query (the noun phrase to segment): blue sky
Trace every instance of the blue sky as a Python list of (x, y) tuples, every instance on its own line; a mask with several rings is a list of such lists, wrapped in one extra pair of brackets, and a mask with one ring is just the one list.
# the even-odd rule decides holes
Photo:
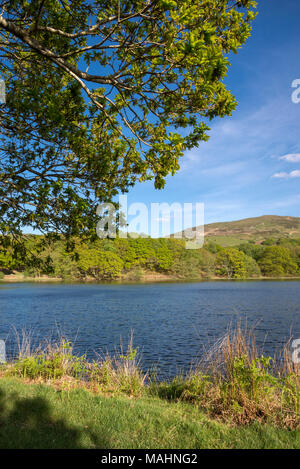
[(300, 87), (300, 35), (299, 31), (300, 3), (296, 0), (262, 0), (257, 3), (259, 13), (255, 21), (251, 37), (237, 55), (230, 56), (231, 65), (226, 82), (229, 88), (238, 100), (238, 107), (231, 117), (216, 120), (211, 123), (210, 141), (201, 143), (199, 147), (186, 153), (181, 161), (181, 169), (176, 175), (168, 177), (165, 189), (161, 191), (155, 190), (152, 183), (139, 184), (128, 193), (128, 203), (141, 202), (149, 205), (154, 202), (180, 203), (189, 202), (195, 204), (203, 201), (205, 205), (205, 223), (233, 220), (269, 214), (281, 215), (300, 216), (300, 104), (293, 103), (291, 97), (296, 88), (292, 88), (292, 82), (298, 78)]

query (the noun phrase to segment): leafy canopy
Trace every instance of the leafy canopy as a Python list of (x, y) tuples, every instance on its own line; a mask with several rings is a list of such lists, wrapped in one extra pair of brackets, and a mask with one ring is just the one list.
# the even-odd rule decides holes
[(286, 274), (291, 275), (295, 275), (299, 272), (297, 263), (295, 261), (291, 256), (291, 251), (287, 248), (280, 246), (269, 246), (265, 248), (265, 249), (263, 254), (258, 262), (261, 270), (264, 275), (269, 276), (283, 276)]
[(117, 193), (126, 191), (138, 181), (153, 180), (156, 188), (163, 188), (166, 175), (175, 173), (179, 168), (179, 159), (186, 149), (190, 149), (207, 138), (207, 122), (214, 117), (230, 115), (237, 103), (223, 82), (229, 66), (227, 55), (238, 50), (250, 34), (255, 5), (252, 0), (100, 0), (96, 1), (72, 0), (0, 0), (0, 75), (6, 82), (7, 104), (0, 106), (0, 229), (2, 233), (20, 233), (22, 226), (30, 225), (42, 231), (64, 232), (70, 236), (95, 229), (95, 207), (98, 201), (111, 201)]

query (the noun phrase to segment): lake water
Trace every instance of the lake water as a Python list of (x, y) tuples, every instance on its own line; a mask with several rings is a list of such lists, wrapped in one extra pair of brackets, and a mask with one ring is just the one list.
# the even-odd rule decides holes
[(14, 349), (14, 337), (12, 326), (20, 331), (24, 328), (31, 330), (35, 341), (56, 336), (58, 330), (75, 343), (75, 352), (79, 354), (87, 353), (88, 358), (95, 358), (95, 352), (113, 351), (120, 343), (120, 337), (126, 347), (132, 329), (134, 336), (134, 344), (142, 353), (142, 362), (145, 369), (157, 364), (161, 376), (172, 376), (179, 370), (187, 370), (192, 362), (201, 356), (204, 346), (211, 343), (224, 334), (229, 323), (247, 319), (248, 325), (256, 324), (257, 343), (264, 344), (265, 353), (274, 354), (290, 336), (291, 329), (294, 338), (300, 338), (300, 281), (251, 281), (247, 282), (225, 281), (188, 283), (127, 284), (45, 284), (21, 283), (0, 285), (0, 339), (5, 339), (10, 354)]

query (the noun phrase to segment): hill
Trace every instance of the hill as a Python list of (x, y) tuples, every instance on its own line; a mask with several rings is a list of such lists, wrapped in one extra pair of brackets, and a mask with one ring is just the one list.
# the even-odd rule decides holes
[(253, 240), (258, 243), (259, 243), (268, 238), (300, 238), (300, 218), (287, 216), (266, 215), (261, 217), (249, 218), (235, 221), (214, 223), (205, 225), (205, 236), (206, 240), (210, 240), (218, 243), (224, 246), (230, 246), (237, 245), (247, 240)]

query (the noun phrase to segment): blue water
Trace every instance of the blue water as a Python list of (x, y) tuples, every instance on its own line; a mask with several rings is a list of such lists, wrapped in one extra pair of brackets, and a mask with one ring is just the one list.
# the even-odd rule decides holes
[(265, 353), (272, 354), (281, 348), (283, 344), (291, 335), (295, 338), (300, 338), (300, 281), (252, 281), (248, 282), (214, 281), (210, 282), (143, 284), (43, 284), (21, 283), (0, 285), (0, 339), (6, 339), (9, 353), (13, 353), (15, 342), (12, 326), (21, 331), (24, 327), (33, 334), (33, 341), (38, 342), (45, 338), (56, 337), (58, 332), (75, 342), (75, 352), (80, 354), (87, 353), (88, 358), (93, 359), (97, 353), (113, 352), (120, 343), (121, 338), (125, 348), (132, 329), (134, 336), (134, 344), (142, 354), (142, 362), (145, 370), (157, 364), (161, 376), (171, 376), (180, 370), (187, 370), (201, 355), (203, 348), (224, 334), (229, 323), (241, 319), (251, 325), (256, 324), (256, 332), (258, 344), (264, 344)]

